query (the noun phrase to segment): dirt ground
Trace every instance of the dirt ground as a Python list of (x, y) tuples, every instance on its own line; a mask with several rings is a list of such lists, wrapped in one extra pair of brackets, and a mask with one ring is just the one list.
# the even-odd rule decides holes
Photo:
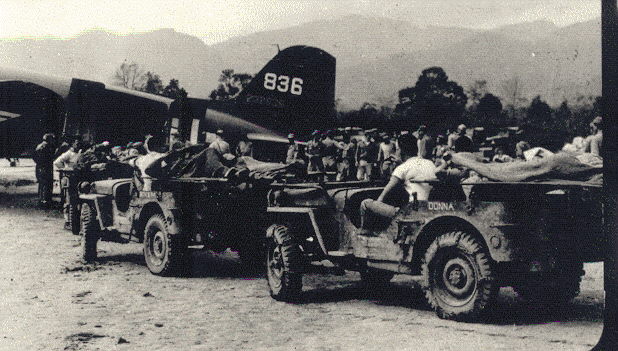
[(79, 262), (79, 238), (62, 229), (62, 218), (59, 210), (36, 209), (36, 185), (30, 184), (2, 186), (7, 180), (32, 179), (34, 171), (31, 163), (24, 160), (18, 168), (8, 168), (5, 159), (0, 164), (0, 262), (0, 350), (276, 350), (588, 350), (595, 344), (602, 330), (603, 293), (602, 263), (586, 264), (581, 293), (571, 305), (551, 314), (541, 314), (527, 310), (510, 289), (502, 289), (496, 312), (482, 323), (461, 323), (442, 320), (424, 306), (422, 296), (415, 280), (408, 277), (396, 277), (387, 291), (367, 293), (360, 288), (358, 273), (348, 273), (343, 276), (306, 275), (304, 282), (304, 303), (288, 304), (271, 300), (264, 277), (243, 274), (234, 253), (216, 255), (195, 251), (191, 278), (160, 278), (149, 273), (142, 258), (140, 244), (100, 243), (98, 264), (86, 265)]

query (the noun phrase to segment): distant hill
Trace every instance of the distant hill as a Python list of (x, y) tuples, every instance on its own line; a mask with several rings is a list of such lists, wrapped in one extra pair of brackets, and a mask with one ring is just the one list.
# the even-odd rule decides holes
[(402, 87), (414, 85), (418, 76), (423, 69), (432, 66), (441, 66), (451, 78), (465, 87), (477, 80), (486, 80), (490, 91), (499, 96), (504, 96), (503, 82), (516, 77), (520, 82), (522, 94), (529, 99), (539, 94), (553, 104), (557, 104), (566, 99), (572, 100), (580, 95), (600, 95), (601, 76), (600, 24), (597, 20), (572, 26), (558, 29), (532, 40), (517, 40), (501, 29), (474, 34), (463, 40), (443, 48), (418, 51), (395, 55), (349, 67), (338, 67), (338, 96), (344, 101), (356, 105), (360, 100), (367, 99), (376, 90), (381, 91), (383, 96), (394, 96)]
[(166, 81), (176, 77), (189, 92), (210, 91), (215, 84), (222, 65), (217, 51), (208, 46), (201, 40), (193, 36), (177, 32), (171, 29), (164, 29), (151, 32), (121, 36), (98, 30), (88, 32), (69, 40), (40, 39), (34, 40), (0, 41), (1, 64), (23, 68), (56, 75), (96, 80), (111, 83), (115, 71), (123, 61), (136, 62), (145, 70), (157, 72)]
[(337, 58), (338, 67), (354, 66), (367, 61), (369, 62), (396, 54), (426, 49), (433, 49), (442, 48), (460, 41), (476, 32), (468, 29), (439, 27), (431, 27), (421, 28), (408, 22), (384, 18), (368, 18), (363, 16), (355, 15), (332, 20), (317, 21), (279, 30), (262, 32), (235, 38), (213, 46), (226, 62), (239, 61), (238, 70), (253, 72), (260, 69), (264, 63), (276, 54), (276, 43), (282, 48), (294, 45), (309, 45), (318, 47), (327, 51)]
[(499, 96), (504, 95), (503, 82), (516, 77), (520, 82), (523, 94), (529, 98), (539, 94), (552, 104), (581, 95), (599, 95), (601, 90), (600, 78), (601, 72), (600, 19), (564, 27), (543, 21), (516, 24), (485, 31), (444, 27), (421, 27), (409, 22), (377, 17), (348, 16), (337, 19), (318, 21), (278, 30), (262, 32), (235, 38), (210, 46), (193, 36), (166, 29), (145, 33), (121, 36), (101, 31), (91, 31), (70, 40), (32, 40), (0, 41), (2, 64), (65, 76), (72, 76), (111, 82), (114, 71), (124, 60), (138, 62), (143, 69), (157, 72), (165, 80), (176, 77), (192, 96), (205, 97), (215, 88), (220, 71), (229, 67), (238, 72), (255, 73), (277, 53), (276, 43), (282, 48), (300, 44), (318, 46), (337, 57), (337, 96), (343, 108), (357, 108), (364, 102), (395, 103), (397, 90), (413, 85), (422, 70), (430, 66), (442, 66), (451, 78), (466, 87), (476, 80), (487, 80), (490, 91)]

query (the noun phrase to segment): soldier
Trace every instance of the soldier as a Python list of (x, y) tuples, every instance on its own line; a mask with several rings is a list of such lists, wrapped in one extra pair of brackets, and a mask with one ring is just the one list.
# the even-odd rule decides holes
[(595, 156), (601, 158), (601, 150), (603, 138), (602, 125), (602, 117), (596, 116), (590, 124), (590, 135), (585, 140), (585, 147), (584, 151), (590, 153)]
[(360, 210), (362, 219), (361, 226), (367, 228), (368, 215), (372, 215), (382, 217), (393, 218), (399, 210), (399, 208), (385, 202), (389, 195), (394, 192), (399, 188), (404, 188), (409, 195), (409, 201), (424, 201), (428, 199), (428, 195), (431, 188), (430, 184), (414, 182), (417, 181), (427, 181), (436, 179), (436, 172), (443, 169), (435, 166), (432, 161), (418, 157), (417, 140), (413, 135), (409, 134), (400, 138), (401, 155), (404, 162), (395, 169), (387, 185), (383, 190), (377, 200), (367, 199), (362, 202)]
[(379, 146), (378, 157), (378, 162), (380, 166), (381, 175), (383, 179), (389, 179), (395, 165), (395, 154), (396, 150), (395, 145), (387, 134), (383, 139)]
[(306, 149), (306, 154), (308, 158), (308, 165), (307, 172), (313, 172), (322, 171), (323, 169), (322, 161), (320, 157), (321, 151), (321, 143), (319, 140), (320, 133), (316, 129), (312, 134), (312, 139), (307, 142)]
[(235, 152), (236, 156), (239, 157), (245, 156), (249, 157), (254, 158), (254, 154), (253, 143), (251, 142), (246, 134), (244, 134), (242, 138), (238, 143)]
[(326, 136), (322, 142), (321, 152), (322, 160), (322, 164), (325, 172), (336, 172), (337, 170), (336, 158), (339, 148), (339, 144), (334, 139), (334, 131), (330, 130), (326, 132)]
[(436, 145), (433, 150), (432, 154), (434, 161), (441, 159), (442, 157), (448, 150), (449, 149), (446, 143), (447, 141), (446, 137), (441, 134), (436, 137)]
[(58, 170), (65, 169), (73, 169), (82, 151), (81, 142), (77, 139), (73, 141), (73, 142), (70, 148), (56, 158), (53, 164)]
[(217, 129), (215, 140), (208, 146), (218, 151), (221, 155), (226, 154), (231, 154), (230, 146), (228, 142), (226, 141), (225, 140), (223, 134), (224, 134), (223, 130), (219, 129), (218, 131)]
[(456, 133), (449, 135), (448, 142), (448, 147), (457, 152), (472, 152), (472, 140), (466, 136), (467, 126), (464, 124), (460, 124), (457, 129)]
[(130, 165), (139, 170), (139, 177), (142, 183), (142, 190), (147, 191), (151, 191), (152, 181), (151, 177), (146, 174), (146, 169), (160, 159), (167, 155), (163, 151), (164, 145), (162, 145), (161, 140), (150, 135), (146, 137), (143, 147), (145, 149), (145, 153), (129, 161)]
[(59, 157), (62, 154), (71, 149), (73, 142), (78, 138), (69, 136), (64, 136), (61, 143), (60, 144), (57, 148), (55, 154), (55, 158)]
[(421, 125), (418, 129), (416, 133), (418, 149), (418, 157), (428, 159), (432, 158), (433, 145), (433, 141), (431, 137), (427, 133), (427, 126)]
[[(65, 229), (73, 230), (77, 235), (79, 222), (78, 218), (77, 205), (77, 184), (76, 177), (67, 172), (61, 173), (61, 201), (63, 205), (63, 211), (65, 223), (64, 225)], [(56, 158), (53, 164), (56, 169), (61, 170), (73, 170), (82, 152), (82, 148), (80, 140), (76, 138), (69, 149)]]
[(352, 171), (352, 167), (354, 163), (354, 157), (355, 145), (350, 139), (349, 135), (344, 135), (344, 139), (340, 146), (338, 157), (337, 156), (338, 162), (337, 166), (338, 172), (336, 177), (336, 181), (348, 181), (351, 177)]
[(33, 155), (33, 159), (36, 164), (35, 170), (38, 186), (39, 204), (45, 207), (49, 207), (51, 204), (53, 184), (53, 165), (55, 150), (55, 136), (51, 133), (43, 135), (43, 141), (37, 146)]
[(287, 138), (288, 138), (288, 144), (289, 144), (286, 157), (285, 163), (287, 164), (291, 164), (297, 162), (302, 161), (302, 159), (300, 155), (300, 149), (298, 144), (296, 144), (295, 139), (295, 135), (291, 133), (290, 133)]

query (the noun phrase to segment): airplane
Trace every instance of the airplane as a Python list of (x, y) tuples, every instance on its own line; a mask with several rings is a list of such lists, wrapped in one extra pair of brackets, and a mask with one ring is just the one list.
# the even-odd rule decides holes
[(192, 98), (177, 100), (93, 81), (74, 78), (57, 77), (19, 69), (0, 67), (0, 157), (16, 157), (30, 154), (40, 141), (43, 134), (51, 132), (59, 136), (80, 136), (84, 141), (95, 142), (109, 141), (113, 145), (125, 145), (131, 141), (143, 140), (146, 135), (162, 135), (169, 139), (174, 134), (193, 143), (204, 142), (207, 134), (222, 129), (227, 140), (237, 140), (245, 134), (257, 142), (287, 143), (286, 134), (293, 132), (300, 136), (307, 135), (313, 130), (333, 126), (335, 121), (335, 81), (336, 59), (324, 50), (309, 46), (293, 46), (282, 50), (268, 62), (237, 97), (224, 101)]

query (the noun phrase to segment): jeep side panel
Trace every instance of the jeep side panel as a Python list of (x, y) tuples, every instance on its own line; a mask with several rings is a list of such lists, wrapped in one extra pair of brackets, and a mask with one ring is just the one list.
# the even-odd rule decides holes
[(168, 230), (170, 234), (177, 234), (181, 232), (181, 226), (180, 211), (177, 207), (176, 200), (172, 192), (156, 191), (140, 191), (132, 198), (130, 203), (131, 211), (131, 235), (136, 237), (140, 242), (143, 238), (143, 231), (147, 222), (153, 215), (160, 214), (164, 217), (168, 226)]

